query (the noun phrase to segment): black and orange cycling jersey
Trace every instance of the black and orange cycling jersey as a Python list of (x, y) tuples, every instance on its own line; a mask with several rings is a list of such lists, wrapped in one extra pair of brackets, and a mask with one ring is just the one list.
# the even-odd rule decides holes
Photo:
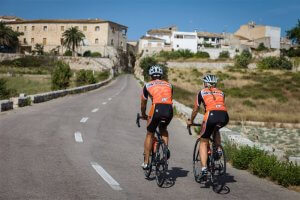
[(162, 80), (154, 80), (145, 84), (141, 97), (145, 100), (149, 99), (148, 98), (149, 95), (152, 101), (152, 104), (172, 104), (172, 85), (166, 81)]
[(205, 113), (203, 119), (202, 127), (200, 132), (200, 136), (204, 138), (209, 138), (216, 125), (217, 124), (221, 125), (221, 127), (225, 126), (228, 123), (229, 119), (227, 112), (227, 109), (225, 105), (225, 97), (224, 93), (220, 90), (216, 88), (203, 88), (198, 94), (196, 98), (195, 104), (199, 107), (202, 103), (203, 104), (205, 111)]
[(225, 104), (225, 97), (224, 93), (220, 90), (216, 88), (204, 88), (198, 93), (195, 104), (196, 103), (198, 107), (202, 104), (200, 103), (202, 103), (205, 109), (205, 112), (209, 111), (218, 110), (227, 111)]
[(173, 111), (172, 104), (173, 104), (172, 95), (173, 92), (172, 85), (166, 81), (160, 80), (154, 80), (145, 84), (145, 85), (142, 92), (141, 99), (143, 100), (147, 100), (149, 96), (150, 97), (152, 101), (152, 105), (150, 110), (148, 114), (148, 121), (147, 130), (153, 134), (156, 128), (159, 124), (160, 119), (163, 118), (167, 121), (166, 122), (161, 128), (166, 129), (168, 124), (169, 124), (172, 119), (173, 115)]

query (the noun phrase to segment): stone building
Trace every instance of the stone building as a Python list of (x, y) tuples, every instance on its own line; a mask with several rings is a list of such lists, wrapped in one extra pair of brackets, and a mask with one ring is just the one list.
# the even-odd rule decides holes
[(16, 31), (25, 33), (20, 38), (21, 51), (26, 52), (31, 52), (36, 44), (43, 44), (45, 52), (53, 51), (61, 54), (66, 51), (66, 47), (63, 46), (63, 32), (72, 27), (77, 27), (85, 36), (85, 38), (77, 50), (78, 53), (82, 53), (88, 50), (95, 52), (99, 52), (105, 56), (109, 48), (113, 47), (118, 50), (126, 51), (127, 33), (127, 27), (123, 25), (113, 22), (105, 20), (95, 19), (72, 20), (50, 19), (52, 20), (43, 19), (41, 20), (33, 20), (11, 21), (5, 23)]
[(281, 28), (279, 27), (268, 26), (260, 25), (255, 24), (255, 22), (249, 22), (248, 24), (244, 25), (241, 26), (239, 30), (237, 30), (234, 34), (235, 37), (239, 38), (240, 42), (245, 45), (249, 46), (251, 48), (256, 48), (258, 47), (260, 43), (262, 43), (268, 48), (276, 49), (280, 49), (280, 42)]

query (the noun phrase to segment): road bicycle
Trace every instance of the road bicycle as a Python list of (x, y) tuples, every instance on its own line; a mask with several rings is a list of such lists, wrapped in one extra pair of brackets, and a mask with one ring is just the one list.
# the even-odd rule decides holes
[[(200, 138), (197, 139), (195, 143), (193, 154), (193, 170), (195, 181), (199, 183), (203, 183), (212, 185), (214, 191), (218, 193), (223, 189), (223, 186), (220, 181), (221, 181), (221, 177), (225, 175), (226, 173), (226, 155), (224, 149), (221, 144), (220, 148), (221, 152), (219, 151), (218, 153), (218, 148), (215, 142), (215, 136), (218, 131), (221, 127), (220, 125), (216, 125), (212, 135), (209, 140), (210, 140), (208, 147), (208, 154), (207, 167), (208, 173), (206, 177), (201, 177), (201, 161), (199, 153), (200, 143)], [(190, 135), (192, 135), (191, 130), (192, 126), (201, 128), (202, 124), (192, 124), (189, 126), (187, 126), (189, 134)]]
[[(153, 136), (157, 139), (153, 139), (153, 143), (149, 159), (149, 169), (143, 171), (147, 179), (148, 178), (149, 178), (153, 169), (155, 170), (155, 176), (156, 182), (159, 187), (162, 187), (167, 177), (168, 165), (169, 150), (167, 146), (164, 142), (158, 128), (155, 132), (155, 136)], [(137, 116), (136, 121), (137, 126), (140, 127), (140, 119), (142, 118), (138, 112)], [(160, 123), (159, 124), (163, 123), (167, 123), (165, 119), (161, 119)]]

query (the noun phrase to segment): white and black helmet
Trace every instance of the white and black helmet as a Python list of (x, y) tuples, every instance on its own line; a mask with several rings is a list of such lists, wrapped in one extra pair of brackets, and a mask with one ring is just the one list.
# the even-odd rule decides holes
[(162, 76), (163, 75), (163, 71), (161, 67), (162, 66), (156, 65), (154, 65), (150, 67), (149, 71), (149, 75), (152, 76)]
[(215, 75), (209, 74), (207, 75), (206, 75), (202, 78), (203, 82), (209, 85), (209, 86), (216, 85), (218, 80), (218, 79)]

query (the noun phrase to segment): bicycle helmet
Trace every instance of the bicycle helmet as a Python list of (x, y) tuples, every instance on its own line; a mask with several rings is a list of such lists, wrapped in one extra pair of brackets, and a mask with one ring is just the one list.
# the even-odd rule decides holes
[(210, 74), (206, 74), (208, 75), (205, 75), (202, 79), (205, 85), (206, 84), (208, 86), (215, 86), (217, 84), (218, 78), (214, 75)]
[(163, 71), (161, 67), (162, 66), (156, 65), (154, 65), (150, 67), (149, 71), (149, 75), (152, 76), (162, 76), (163, 75)]

